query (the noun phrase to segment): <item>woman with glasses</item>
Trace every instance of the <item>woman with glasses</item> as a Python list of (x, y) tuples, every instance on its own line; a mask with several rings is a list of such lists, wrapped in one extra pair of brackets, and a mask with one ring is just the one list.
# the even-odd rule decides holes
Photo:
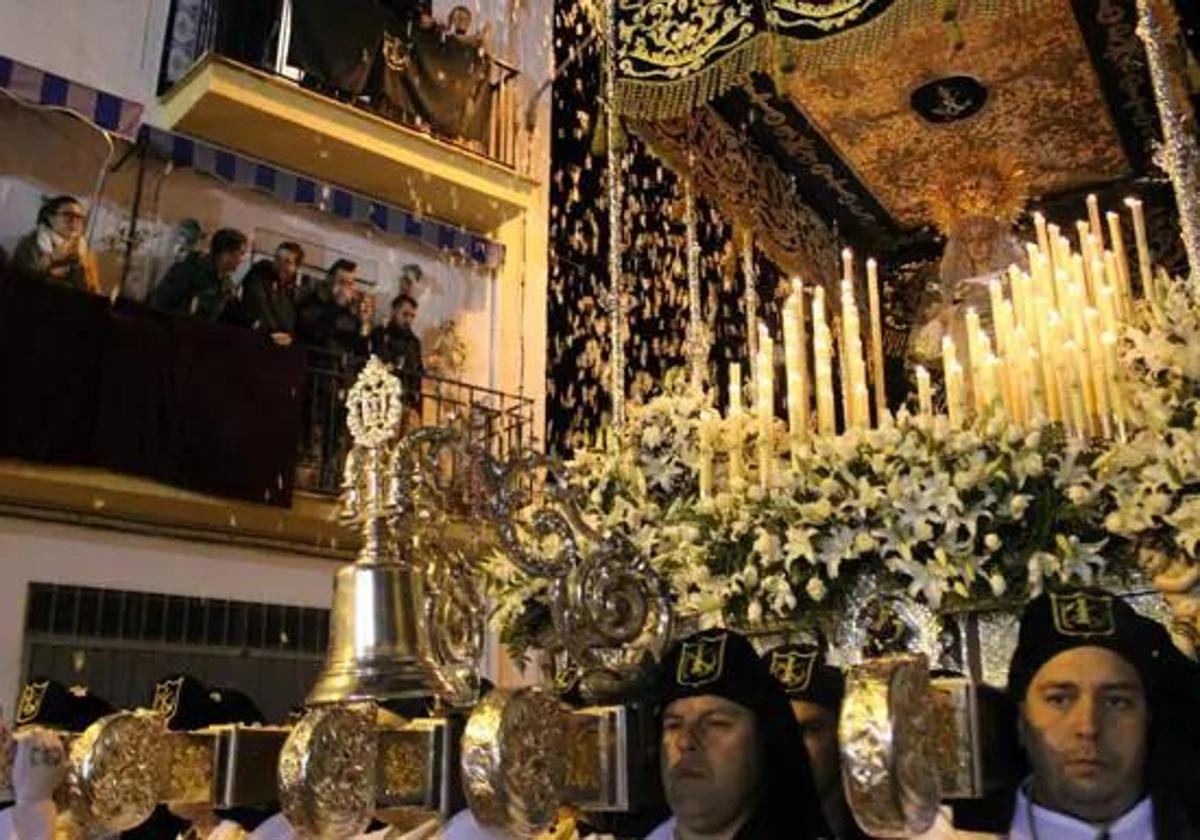
[(18, 242), (13, 257), (13, 268), (17, 273), (29, 278), (68, 286), (80, 290), (96, 293), (100, 290), (98, 271), (84, 239), (86, 215), (80, 202), (72, 196), (63, 195), (49, 199), (42, 206), (38, 214), (36, 228)]

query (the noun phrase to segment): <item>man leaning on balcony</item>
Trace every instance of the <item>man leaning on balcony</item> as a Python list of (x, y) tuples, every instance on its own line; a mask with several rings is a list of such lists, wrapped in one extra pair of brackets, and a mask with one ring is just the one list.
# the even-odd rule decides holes
[(214, 322), (218, 319), (233, 296), (233, 275), (245, 256), (247, 249), (247, 237), (240, 230), (224, 227), (213, 234), (208, 254), (194, 252), (171, 267), (151, 295), (151, 305), (168, 312), (195, 315)]

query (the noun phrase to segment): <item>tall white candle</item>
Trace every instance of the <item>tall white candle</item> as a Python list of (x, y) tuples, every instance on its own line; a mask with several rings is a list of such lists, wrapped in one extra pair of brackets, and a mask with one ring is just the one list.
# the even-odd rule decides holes
[(933, 417), (933, 409), (931, 378), (927, 369), (923, 366), (918, 365), (916, 368), (916, 375), (918, 391), (918, 405), (920, 415), (926, 417)]
[(871, 337), (871, 360), (877, 425), (883, 426), (889, 416), (887, 404), (882, 332), (881, 308), (877, 264), (875, 258), (867, 260), (868, 289)]
[(1125, 203), (1132, 213), (1138, 258), (1139, 272), (1143, 296), (1149, 296), (1153, 287), (1152, 266), (1148, 243), (1148, 238), (1142, 201), (1131, 197), (1125, 199)]

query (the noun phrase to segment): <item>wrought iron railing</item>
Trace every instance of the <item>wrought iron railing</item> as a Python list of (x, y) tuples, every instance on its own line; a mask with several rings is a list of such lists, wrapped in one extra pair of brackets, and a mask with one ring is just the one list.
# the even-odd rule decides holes
[[(171, 0), (159, 79), (159, 92), (164, 92), (185, 76), (191, 66), (206, 54), (212, 52), (297, 83), (301, 82), (303, 74), (288, 66), (286, 59), (290, 39), (292, 0), (279, 0), (271, 20), (256, 24), (241, 0)], [(509, 168), (518, 169), (519, 153), (518, 87), (519, 71), (507, 62), (488, 54), (490, 121), (481, 145), (460, 138), (435, 136), (438, 140), (477, 152)], [(359, 101), (356, 106), (367, 107)]]
[[(419, 407), (407, 418), (407, 428), (422, 426), (456, 427), (462, 430), (471, 444), (485, 448), (492, 456), (501, 459), (537, 446), (534, 430), (534, 401), (530, 398), (435, 375), (424, 375), (421, 379)], [(340, 489), (343, 464), (350, 445), (345, 420), (344, 398), (366, 359), (309, 347), (306, 402), (303, 409), (302, 430), (295, 485), (297, 489), (320, 494), (336, 494)]]

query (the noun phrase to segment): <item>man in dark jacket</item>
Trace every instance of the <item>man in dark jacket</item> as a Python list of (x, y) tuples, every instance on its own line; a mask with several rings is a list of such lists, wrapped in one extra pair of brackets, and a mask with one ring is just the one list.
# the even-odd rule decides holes
[(213, 233), (209, 254), (193, 253), (171, 267), (155, 289), (151, 297), (151, 305), (168, 312), (195, 315), (213, 321), (218, 319), (233, 296), (232, 276), (244, 258), (247, 248), (247, 237), (240, 230), (224, 228)]
[(365, 330), (360, 313), (361, 297), (355, 282), (356, 263), (340, 258), (329, 269), (326, 282), (301, 300), (296, 310), (296, 333), (300, 342), (310, 348), (338, 357), (338, 368), (350, 369), (353, 365), (349, 357), (365, 357), (369, 330)]
[(290, 344), (295, 333), (296, 311), (296, 299), (298, 271), (304, 256), (303, 248), (297, 242), (285, 241), (278, 246), (273, 260), (260, 260), (253, 265), (242, 281), (242, 308), (249, 327), (269, 333), (276, 343), (285, 346)]
[(316, 460), (322, 489), (336, 489), (342, 459), (350, 444), (344, 426), (345, 409), (343, 399), (355, 373), (365, 359), (369, 329), (364, 329), (360, 298), (355, 279), (356, 263), (341, 258), (330, 267), (326, 282), (302, 299), (296, 309), (296, 339), (308, 349), (310, 374), (308, 401), (305, 407), (306, 438), (303, 447), (309, 461)]
[(424, 372), (421, 343), (413, 328), (418, 309), (417, 301), (408, 294), (401, 294), (392, 301), (390, 319), (386, 325), (377, 329), (372, 338), (372, 350), (394, 369), (402, 382), (402, 400), (406, 408), (419, 416), (421, 408), (421, 391)]

